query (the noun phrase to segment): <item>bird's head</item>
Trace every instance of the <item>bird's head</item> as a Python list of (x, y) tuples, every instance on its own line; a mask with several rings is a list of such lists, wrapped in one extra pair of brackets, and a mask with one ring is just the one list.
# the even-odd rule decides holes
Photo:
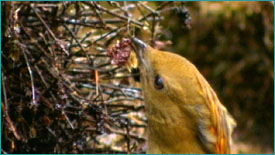
[(170, 52), (160, 51), (151, 47), (140, 40), (133, 38), (131, 39), (135, 46), (135, 50), (138, 57), (139, 62), (139, 66), (141, 73), (141, 77), (145, 99), (146, 104), (148, 112), (155, 112), (157, 111), (163, 114), (167, 113), (171, 115), (170, 111), (174, 113), (178, 111), (176, 107), (184, 107), (184, 104), (201, 103), (199, 102), (195, 101), (199, 99), (197, 96), (198, 85), (194, 75), (198, 72), (194, 65), (190, 63), (187, 59), (176, 54)]
[[(148, 124), (149, 132), (154, 135), (149, 139), (149, 143), (153, 143), (157, 141), (162, 141), (167, 142), (164, 146), (171, 144), (170, 148), (175, 151), (176, 149), (174, 146), (184, 147), (184, 151), (189, 153), (201, 149), (207, 152), (214, 153), (230, 153), (231, 135), (236, 123), (227, 111), (225, 107), (221, 104), (215, 92), (193, 64), (183, 57), (169, 52), (160, 51), (151, 47), (143, 42), (133, 37), (132, 41), (135, 45), (135, 50), (139, 60), (139, 66), (141, 73), (141, 78), (148, 120)], [(191, 141), (197, 144), (189, 145)], [(151, 150), (148, 152), (158, 152), (153, 150)], [(156, 148), (153, 144), (151, 148)], [(196, 143), (199, 137), (199, 143)], [(158, 147), (158, 149), (162, 149), (162, 147)]]

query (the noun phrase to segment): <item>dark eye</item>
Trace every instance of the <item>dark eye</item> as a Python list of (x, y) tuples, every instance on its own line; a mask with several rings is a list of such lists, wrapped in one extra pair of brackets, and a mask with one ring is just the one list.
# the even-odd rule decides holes
[(154, 80), (154, 85), (156, 89), (162, 89), (164, 87), (163, 80), (160, 76), (157, 75)]

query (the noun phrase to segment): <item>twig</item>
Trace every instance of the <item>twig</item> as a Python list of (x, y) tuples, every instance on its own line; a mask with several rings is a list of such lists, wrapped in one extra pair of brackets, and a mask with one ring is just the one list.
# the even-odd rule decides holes
[[(173, 1), (169, 1), (165, 3), (164, 3), (155, 10), (158, 11), (159, 11), (169, 4), (173, 3)], [(155, 13), (156, 12), (152, 13), (153, 12), (149, 13), (138, 20), (138, 21), (142, 21), (151, 16), (155, 14)]]
[(87, 52), (83, 47), (79, 41), (76, 37), (74, 33), (64, 24), (63, 25), (65, 28), (70, 34), (73, 38), (84, 53), (85, 53), (86, 57), (90, 63), (90, 65), (94, 66), (93, 65), (93, 62), (90, 58)]
[[(3, 70), (2, 68), (1, 76), (2, 84), (4, 99), (4, 106), (5, 104), (4, 109), (4, 116), (3, 114), (4, 117), (8, 116), (8, 108), (9, 110), (7, 101), (6, 86), (6, 81), (5, 83), (6, 77), (4, 75)], [(2, 67), (4, 65), (1, 65), (1, 69)]]
[(62, 113), (68, 123), (72, 129), (76, 129), (75, 128), (66, 114), (64, 110), (62, 110)]
[[(86, 4), (91, 7), (95, 7), (100, 10), (105, 12), (111, 15), (119, 18), (124, 20), (128, 22), (129, 18), (118, 14), (116, 14), (112, 12), (107, 9), (102, 7), (103, 6), (98, 5), (95, 3), (83, 2)], [(131, 23), (132, 23), (138, 26), (142, 27), (145, 25), (141, 23), (131, 19), (130, 22)]]
[(9, 129), (13, 134), (14, 136), (17, 140), (21, 140), (21, 136), (17, 133), (17, 131), (16, 127), (15, 127), (13, 122), (12, 121), (9, 116), (6, 116), (5, 119), (8, 125)]
[(55, 42), (62, 50), (64, 52), (68, 55), (69, 55), (69, 52), (65, 49), (64, 45), (62, 45), (61, 41), (55, 37), (54, 33), (52, 31), (46, 23), (35, 9), (35, 5), (33, 4), (30, 5), (32, 10), (33, 10), (35, 14), (44, 26), (49, 33), (52, 38), (53, 38)]
[(25, 52), (24, 45), (20, 44), (19, 45), (20, 47), (24, 56), (26, 64), (27, 64), (27, 66), (30, 76), (32, 91), (32, 100), (31, 104), (35, 106), (37, 106), (36, 97), (35, 88), (33, 74), (31, 67), (28, 60), (27, 56)]
[(1, 148), (1, 153), (5, 154), (9, 154), (9, 153), (5, 151), (5, 150)]

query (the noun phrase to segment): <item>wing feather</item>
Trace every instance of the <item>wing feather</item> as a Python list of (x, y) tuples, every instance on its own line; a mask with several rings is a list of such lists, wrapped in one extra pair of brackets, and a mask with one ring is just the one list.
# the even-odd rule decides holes
[(233, 129), (236, 125), (235, 121), (227, 111), (225, 107), (221, 104), (216, 94), (208, 83), (200, 73), (196, 74), (196, 78), (201, 89), (201, 93), (207, 107), (210, 112), (210, 116), (208, 117), (202, 117), (198, 123), (199, 131), (198, 135), (200, 139), (205, 146), (209, 152), (223, 154), (229, 154), (230, 152), (230, 147), (232, 142), (231, 137), (233, 130)]

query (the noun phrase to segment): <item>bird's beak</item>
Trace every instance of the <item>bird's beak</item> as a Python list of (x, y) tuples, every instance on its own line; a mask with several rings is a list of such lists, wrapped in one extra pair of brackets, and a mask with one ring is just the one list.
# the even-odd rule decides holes
[(131, 40), (133, 42), (135, 51), (138, 58), (138, 60), (142, 65), (144, 60), (144, 55), (146, 50), (145, 50), (147, 46), (146, 43), (145, 43), (142, 41), (136, 38), (132, 37)]
[(146, 48), (146, 44), (142, 41), (134, 37), (131, 38), (131, 39), (134, 44), (137, 48), (145, 49)]

